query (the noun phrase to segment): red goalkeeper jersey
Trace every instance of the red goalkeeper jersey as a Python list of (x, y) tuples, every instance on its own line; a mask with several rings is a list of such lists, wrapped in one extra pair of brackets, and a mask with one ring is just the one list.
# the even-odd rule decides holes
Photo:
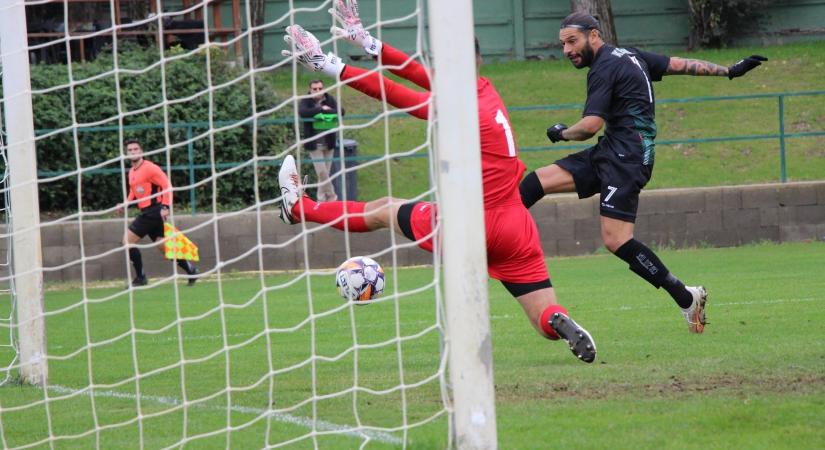
[[(477, 94), (481, 151), (481, 160), (485, 209), (491, 209), (499, 206), (521, 204), (518, 187), (525, 169), (524, 164), (518, 159), (515, 138), (512, 131), (506, 109), (499, 95), (489, 80), (480, 76), (477, 81)], [(387, 102), (398, 108), (405, 109), (410, 115), (427, 120), (429, 113), (430, 93), (416, 91), (386, 78), (377, 73), (347, 64), (341, 75), (341, 79), (354, 88), (376, 99), (382, 99), (382, 87)], [(430, 89), (430, 79), (426, 69), (406, 54), (384, 43), (381, 58), (383, 64), (390, 67), (390, 71), (426, 89)]]

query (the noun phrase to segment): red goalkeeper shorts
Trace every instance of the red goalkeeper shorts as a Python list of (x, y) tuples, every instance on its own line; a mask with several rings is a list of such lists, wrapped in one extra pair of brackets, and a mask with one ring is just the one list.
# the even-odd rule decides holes
[[(486, 237), (488, 270), (490, 277), (502, 281), (512, 283), (532, 283), (546, 281), (549, 277), (537, 228), (531, 214), (520, 204), (485, 210)], [(437, 217), (437, 207), (429, 203), (420, 202), (406, 204), (401, 207), (398, 214), (399, 225), (407, 238), (417, 242), (420, 248), (432, 252), (433, 246), (432, 240), (433, 226)]]

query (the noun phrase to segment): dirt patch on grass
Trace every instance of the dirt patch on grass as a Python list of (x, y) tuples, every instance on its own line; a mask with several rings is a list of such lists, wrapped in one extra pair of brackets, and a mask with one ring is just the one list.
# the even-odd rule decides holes
[(697, 154), (697, 149), (695, 145), (691, 144), (686, 145), (682, 144), (677, 144), (673, 147), (678, 151), (685, 157), (691, 157)]
[(807, 132), (812, 130), (811, 124), (806, 121), (797, 121), (793, 123), (792, 124), (792, 129), (796, 132)]
[(541, 384), (496, 384), (496, 394), (500, 400), (507, 401), (531, 400), (538, 398), (550, 399), (555, 398), (604, 399), (628, 397), (674, 397), (692, 393), (738, 395), (752, 393), (801, 393), (825, 391), (825, 374), (803, 374), (783, 376), (768, 376), (733, 374), (724, 373), (698, 377), (671, 376), (666, 380), (653, 383), (638, 383), (610, 382), (599, 384), (558, 382)]

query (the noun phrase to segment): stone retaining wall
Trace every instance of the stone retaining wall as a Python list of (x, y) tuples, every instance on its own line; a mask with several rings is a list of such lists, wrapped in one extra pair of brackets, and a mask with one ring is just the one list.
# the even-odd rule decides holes
[[(641, 197), (635, 237), (646, 243), (679, 247), (700, 245), (729, 246), (764, 240), (780, 242), (824, 239), (825, 235), (825, 182), (797, 183), (646, 191)], [(276, 270), (335, 267), (347, 256), (345, 241), (340, 231), (309, 224), (310, 233), (302, 237), (298, 235), (303, 226), (282, 224), (275, 211), (266, 211), (259, 216), (253, 213), (223, 214), (216, 219), (207, 215), (177, 217), (177, 226), (200, 246), (201, 271), (216, 270), (216, 260), (222, 271)], [(45, 225), (42, 230), (43, 261), (46, 281), (78, 280), (84, 269), (88, 280), (127, 279), (128, 256), (120, 244), (126, 224), (123, 220), (99, 220)], [(601, 246), (597, 196), (580, 201), (575, 195), (547, 196), (531, 210), (537, 222), (547, 256), (588, 254)], [(375, 233), (352, 233), (349, 238), (352, 254), (372, 254), (391, 245), (390, 233), (383, 230)], [(411, 245), (404, 237), (395, 236), (396, 243), (403, 246), (396, 255), (399, 265), (429, 264), (433, 256)], [(143, 253), (147, 274), (152, 278), (172, 273), (171, 265), (154, 248), (144, 248)], [(0, 256), (4, 256), (9, 240), (0, 238)], [(85, 266), (80, 263), (80, 256), (85, 256)], [(385, 255), (378, 260), (389, 260), (390, 255)], [(305, 247), (309, 258), (303, 258)]]
[[(676, 248), (701, 245), (724, 247), (766, 240), (778, 242), (813, 240), (825, 238), (825, 182), (811, 182), (703, 188), (650, 190), (642, 193), (635, 230), (635, 237), (646, 244), (664, 245)], [(580, 201), (575, 195), (547, 197), (531, 209), (540, 231), (545, 252), (549, 255), (578, 255), (592, 252), (602, 245), (599, 228), (598, 196)]]

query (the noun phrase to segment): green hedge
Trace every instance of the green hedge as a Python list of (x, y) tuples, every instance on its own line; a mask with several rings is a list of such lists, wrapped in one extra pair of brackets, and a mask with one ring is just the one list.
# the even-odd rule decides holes
[[(186, 56), (161, 65), (159, 51), (130, 45), (117, 53), (117, 75), (111, 73), (97, 80), (89, 81), (93, 77), (114, 70), (115, 55), (110, 51), (101, 54), (92, 62), (32, 66), (32, 88), (36, 91), (69, 84), (70, 79), (74, 81), (74, 88), (62, 87), (46, 93), (35, 93), (33, 100), (35, 127), (41, 137), (37, 141), (38, 171), (52, 177), (61, 172), (73, 173), (69, 178), (47, 181), (41, 176), (40, 201), (41, 211), (70, 212), (79, 210), (78, 197), (86, 211), (108, 208), (122, 201), (126, 181), (119, 159), (102, 164), (122, 154), (123, 139), (138, 138), (145, 151), (161, 150), (147, 157), (165, 169), (168, 165), (189, 167), (188, 145), (173, 146), (187, 140), (187, 130), (176, 126), (184, 123), (209, 122), (209, 104), (213, 105), (212, 120), (234, 123), (252, 117), (253, 111), (249, 72), (235, 67), (217, 50), (211, 51), (208, 65), (206, 49), (187, 56), (179, 47), (166, 52), (165, 57)], [(212, 148), (216, 165), (249, 161), (253, 155), (253, 142), (257, 143), (257, 155), (276, 155), (294, 140), (293, 127), (281, 125), (260, 125), (254, 134), (251, 122), (198, 138), (193, 144), (194, 164), (206, 164), (208, 168), (195, 170), (195, 182), (210, 181), (196, 188), (198, 208), (211, 208), (213, 192), (221, 209), (234, 209), (254, 202), (253, 168), (247, 168), (220, 175), (212, 184)], [(271, 165), (258, 168), (258, 180), (262, 198), (271, 198), (278, 195), (276, 168)], [(256, 80), (256, 111), (265, 110), (277, 104), (276, 94), (260, 80)], [(114, 129), (103, 131), (65, 131), (47, 137), (43, 132), (72, 126), (72, 108), (75, 112), (75, 123)], [(188, 171), (172, 171), (172, 184), (179, 187), (190, 184)], [(189, 194), (189, 190), (176, 192), (177, 206), (188, 206)], [(77, 167), (90, 168), (100, 164), (100, 170), (85, 171), (78, 180)], [(118, 132), (118, 98), (124, 128)], [(206, 87), (224, 84), (228, 85), (213, 90), (211, 99)], [(207, 131), (206, 127), (192, 129), (194, 137)], [(168, 124), (167, 128), (148, 128), (159, 124)]]

